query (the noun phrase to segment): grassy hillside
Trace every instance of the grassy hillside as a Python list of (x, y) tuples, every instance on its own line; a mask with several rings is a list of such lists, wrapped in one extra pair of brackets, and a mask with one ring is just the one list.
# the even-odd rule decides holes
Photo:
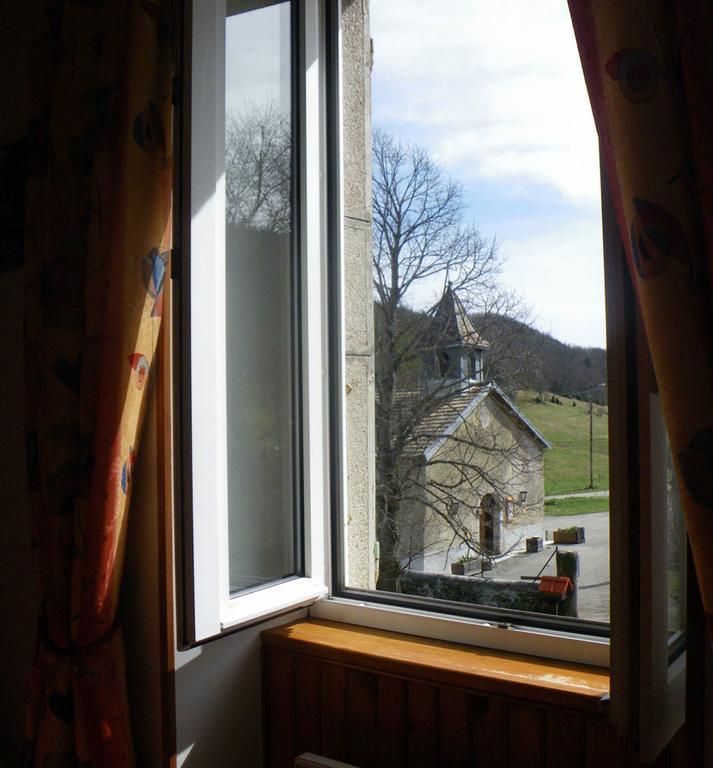
[(581, 515), (600, 512), (606, 512), (609, 508), (609, 497), (585, 497), (581, 498), (571, 497), (560, 499), (550, 499), (545, 502), (545, 516), (562, 516)]
[[(550, 443), (551, 447), (545, 453), (545, 494), (549, 495), (589, 490), (589, 424), (588, 403), (559, 396), (562, 405), (550, 403), (550, 393), (546, 393), (542, 403), (536, 402), (537, 394), (531, 391), (520, 391), (517, 398), (518, 406)], [(607, 409), (595, 405), (593, 418), (594, 490), (607, 490), (609, 481), (608, 470), (608, 421), (606, 415)]]

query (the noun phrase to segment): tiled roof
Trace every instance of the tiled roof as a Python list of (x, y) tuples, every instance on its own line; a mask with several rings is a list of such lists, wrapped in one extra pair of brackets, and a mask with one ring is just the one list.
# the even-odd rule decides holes
[[(501, 406), (521, 428), (546, 448), (550, 444), (495, 384), (471, 385), (453, 394), (437, 399), (432, 408), (418, 421), (404, 450), (406, 454), (413, 456), (424, 455), (427, 460), (440, 446), (467, 418), (485, 399), (489, 395), (496, 397)], [(398, 392), (395, 398), (395, 407), (401, 410), (406, 419), (409, 407), (418, 407), (422, 394), (414, 392)]]

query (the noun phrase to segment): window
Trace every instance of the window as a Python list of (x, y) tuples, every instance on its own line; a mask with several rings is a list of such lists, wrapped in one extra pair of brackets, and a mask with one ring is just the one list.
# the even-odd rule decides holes
[(299, 453), (300, 354), (298, 329), (299, 307), (299, 245), (293, 236), (296, 205), (293, 182), (295, 121), (293, 111), (293, 10), (289, 1), (251, 9), (250, 3), (233, 2), (228, 7), (226, 21), (225, 83), (226, 347), (226, 399), (230, 588), (231, 594), (302, 573), (301, 504)]
[[(494, 9), (490, 3), (466, 3), (444, 17), (423, 5), (405, 12), (406, 4), (372, 1), (368, 20), (346, 4), (342, 24), (343, 263), (330, 303), (340, 302), (344, 338), (332, 361), (334, 376), (342, 376), (333, 393), (337, 412), (345, 411), (345, 422), (335, 427), (333, 442), (345, 446), (343, 488), (336, 492), (334, 595), (383, 605), (413, 605), (422, 609), (605, 638), (609, 632), (607, 559), (586, 549), (599, 547), (606, 552), (608, 528), (606, 377), (597, 148), (591, 116), (584, 130), (590, 144), (573, 148), (566, 131), (557, 134), (528, 97), (532, 83), (491, 62), (484, 77), (478, 63), (496, 55), (485, 31), (459, 36), (459, 29), (476, 29), (477, 22), (506, 38), (521, 22), (506, 24), (507, 8)], [(587, 521), (586, 545), (572, 554), (583, 565), (580, 584), (576, 566), (567, 574), (581, 595), (566, 608), (540, 595), (539, 576), (565, 572), (564, 559), (555, 556), (554, 531), (584, 526), (576, 512), (598, 507)], [(522, 305), (538, 300), (536, 311), (549, 310), (549, 304), (574, 304), (576, 309), (600, 303), (576, 350), (530, 326)], [(567, 139), (569, 151), (583, 149), (595, 171), (577, 171), (587, 181), (521, 169), (507, 153), (514, 141), (525, 162), (534, 163), (541, 146), (527, 144), (531, 127), (550, 146)], [(594, 287), (570, 273), (554, 248), (535, 241), (570, 237), (565, 221), (586, 214), (588, 237), (557, 246), (559, 252), (587, 252), (571, 271), (585, 271)], [(497, 223), (504, 239), (529, 227), (517, 250), (529, 248), (538, 268), (529, 268), (521, 258), (518, 270), (506, 271), (506, 258), (518, 257), (507, 244), (498, 246), (493, 233)], [(571, 58), (560, 70), (579, 65), (565, 6), (543, 14), (553, 40), (560, 33), (566, 34)], [(518, 87), (519, 100), (531, 109), (504, 111), (489, 81), (502, 78), (505, 89)], [(539, 88), (548, 92), (561, 85), (554, 58), (535, 62)], [(561, 446), (554, 421), (577, 425), (576, 446)], [(523, 302), (512, 295), (517, 271), (529, 270), (519, 288), (535, 286)], [(599, 498), (575, 498), (569, 503), (548, 497), (587, 490), (588, 484)], [(569, 333), (576, 316), (549, 315), (558, 321), (558, 333)], [(586, 118), (590, 114), (583, 81), (573, 83)], [(585, 300), (562, 299), (575, 281)], [(545, 189), (551, 200), (547, 213), (539, 207)], [(433, 23), (439, 32), (427, 38), (420, 34)], [(539, 539), (542, 545), (527, 552), (527, 539)], [(472, 218), (490, 218), (491, 232)], [(476, 576), (459, 576), (465, 563)], [(558, 283), (561, 296), (552, 293), (548, 283)], [(489, 122), (510, 138), (501, 140)]]
[(186, 23), (186, 44), (193, 50), (182, 124), (190, 154), (184, 169), (183, 258), (178, 355), (182, 365), (176, 393), (183, 413), (178, 440), (181, 462), (179, 494), (182, 517), (179, 547), (183, 584), (180, 617), (184, 644), (189, 645), (298, 605), (308, 604), (324, 593), (323, 526), (312, 524), (325, 510), (324, 449), (319, 413), (324, 409), (322, 301), (324, 265), (323, 217), (320, 183), (324, 138), (323, 5), (315, 0), (230, 0), (226, 3), (197, 0)]
[[(395, 306), (389, 324), (383, 312), (389, 297), (375, 278), (382, 267), (372, 254), (390, 246), (373, 234), (372, 219), (390, 214), (374, 206), (370, 187), (384, 177), (372, 172), (371, 140), (386, 164), (397, 147), (387, 134), (370, 132), (372, 54), (367, 4), (309, 0), (216, 3), (196, 0), (185, 32), (192, 63), (183, 105), (184, 155), (180, 261), (176, 259), (179, 308), (177, 315), (176, 442), (179, 524), (179, 610), (183, 644), (191, 645), (305, 604), (317, 616), (519, 652), (607, 665), (610, 653), (606, 622), (573, 616), (565, 625), (557, 612), (507, 610), (486, 601), (435, 600), (404, 589), (404, 578), (430, 571), (443, 554), (428, 547), (443, 532), (424, 524), (424, 498), (457, 541), (448, 558), (488, 579), (522, 542), (526, 516), (543, 506), (543, 457), (551, 443), (500, 384), (503, 367), (494, 340), (459, 293), (458, 269), (469, 270), (462, 256), (475, 243), (488, 254), (488, 241), (465, 227), (466, 241), (440, 240), (438, 254), (450, 260), (433, 300)], [(614, 412), (611, 505), (628, 510), (652, 475), (648, 460), (639, 467), (633, 457), (654, 455), (661, 466), (662, 432), (642, 406), (652, 390), (635, 390), (645, 343), (639, 337), (624, 274), (608, 271), (610, 391), (604, 391), (601, 355), (592, 349), (579, 360), (588, 385), (568, 393), (537, 391), (532, 400), (563, 416), (567, 409), (591, 430), (593, 447), (606, 429), (606, 411)], [(629, 516), (613, 517), (612, 616), (617, 667), (633, 674), (635, 640), (626, 628), (627, 616), (647, 616), (640, 582), (630, 584), (626, 558), (639, 552), (638, 532)], [(663, 557), (667, 582), (658, 592), (671, 625), (663, 646), (665, 660), (679, 664), (683, 625), (680, 527), (674, 511), (675, 488), (668, 482), (656, 491), (659, 538), (645, 544), (651, 552), (665, 540), (671, 545)], [(399, 535), (393, 539), (376, 512), (403, 471), (378, 447), (387, 412), (390, 437), (409, 460), (409, 486), (399, 499)], [(404, 361), (388, 389), (380, 386), (391, 375), (374, 348), (376, 341)], [(439, 171), (427, 156), (414, 154), (432, 186)], [(590, 451), (590, 480), (607, 464)], [(486, 488), (477, 479), (497, 470), (506, 472)], [(443, 475), (427, 478), (428, 463), (449, 466)], [(408, 256), (416, 266), (430, 254), (417, 246)], [(619, 247), (610, 215), (606, 243)], [(516, 346), (512, 359), (521, 364), (526, 354)], [(487, 259), (478, 280), (489, 281)], [(656, 506), (641, 502), (642, 516)]]

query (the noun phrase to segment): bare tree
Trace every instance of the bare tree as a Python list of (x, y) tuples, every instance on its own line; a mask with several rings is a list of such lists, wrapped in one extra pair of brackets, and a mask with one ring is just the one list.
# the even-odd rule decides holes
[[(474, 502), (486, 487), (503, 496), (507, 494), (498, 468), (507, 463), (509, 477), (530, 471), (521, 465), (517, 445), (502, 441), (500, 431), (477, 430), (466, 421), (448, 438), (448, 447), (424, 465), (423, 445), (443, 437), (443, 425), (433, 424), (429, 418), (458, 387), (453, 375), (425, 386), (425, 361), (437, 354), (443, 340), (434, 331), (434, 312), (416, 311), (416, 297), (426, 288), (448, 287), (459, 296), (471, 311), (479, 310), (484, 315), (523, 313), (523, 303), (515, 296), (501, 290), (498, 284), (502, 263), (495, 240), (482, 237), (474, 225), (465, 222), (465, 204), (461, 187), (447, 176), (424, 148), (400, 143), (387, 133), (375, 130), (372, 147), (373, 270), (375, 301), (377, 524), (380, 553), (378, 588), (393, 591), (403, 566), (432, 546), (438, 531), (448, 530), (452, 539), (446, 546), (463, 545), (475, 554), (489, 554), (474, 521), (480, 516)], [(434, 526), (422, 525), (415, 542), (413, 521), (409, 511), (415, 503), (426, 507)], [(438, 463), (445, 465), (433, 472)]]
[(265, 229), (277, 232), (286, 232), (290, 230), (292, 162), (292, 152), (291, 125), (289, 115), (280, 111), (272, 101), (261, 105), (248, 104), (239, 112), (229, 113), (226, 117), (225, 148), (226, 157), (225, 178), (226, 202), (226, 217), (229, 222), (256, 229)]

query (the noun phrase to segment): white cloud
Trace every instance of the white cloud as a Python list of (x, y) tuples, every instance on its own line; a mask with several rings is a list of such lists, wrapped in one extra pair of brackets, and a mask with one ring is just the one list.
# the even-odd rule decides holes
[(289, 113), (291, 104), (290, 49), (290, 5), (276, 5), (230, 16), (226, 20), (226, 110), (240, 112), (247, 105), (275, 104), (282, 112)]
[(598, 199), (598, 150), (592, 118), (566, 3), (551, 0), (442, 0), (436, 4), (409, 0), (374, 0), (371, 5), (371, 22), (375, 48), (374, 79), (375, 104), (374, 119), (377, 124), (411, 126), (420, 143), (426, 143), (455, 176), (466, 182), (476, 179), (523, 179), (551, 185), (568, 201), (588, 204)]
[(519, 293), (535, 307), (535, 326), (562, 341), (583, 346), (605, 346), (604, 283), (601, 232), (597, 216), (585, 216), (567, 225), (561, 225), (546, 234), (501, 242), (500, 251), (506, 258), (504, 281), (508, 286)]

